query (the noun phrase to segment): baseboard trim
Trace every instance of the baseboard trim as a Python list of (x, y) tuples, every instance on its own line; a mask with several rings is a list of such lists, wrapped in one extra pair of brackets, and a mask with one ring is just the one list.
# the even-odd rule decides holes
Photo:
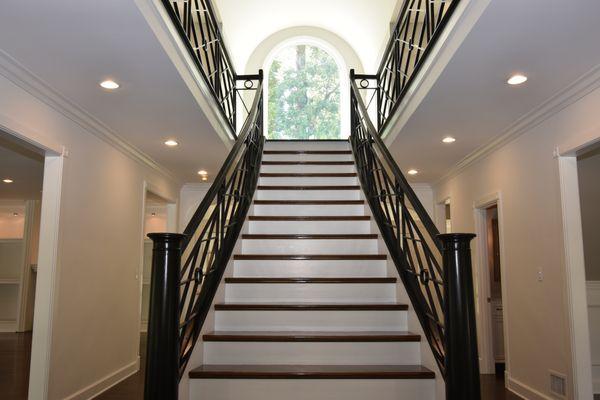
[(139, 370), (140, 363), (140, 359), (138, 356), (135, 361), (123, 367), (104, 377), (92, 384), (67, 397), (63, 400), (90, 400), (114, 386), (134, 374)]
[(507, 389), (511, 391), (511, 392), (525, 400), (553, 400), (553, 398), (546, 395), (531, 387), (516, 379), (512, 377), (508, 374), (506, 374)]

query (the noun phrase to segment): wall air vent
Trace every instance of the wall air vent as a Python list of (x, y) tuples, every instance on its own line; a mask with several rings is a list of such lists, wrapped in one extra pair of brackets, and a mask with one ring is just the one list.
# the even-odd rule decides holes
[(552, 394), (558, 398), (562, 399), (566, 399), (566, 390), (567, 392), (566, 383), (566, 376), (558, 373), (554, 371), (550, 371), (550, 390)]

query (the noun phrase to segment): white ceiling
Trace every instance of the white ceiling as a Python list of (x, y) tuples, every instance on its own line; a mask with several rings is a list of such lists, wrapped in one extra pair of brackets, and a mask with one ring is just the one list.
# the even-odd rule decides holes
[(249, 57), (259, 44), (269, 36), (281, 30), (292, 27), (307, 26), (322, 28), (336, 34), (347, 42), (357, 53), (366, 71), (375, 72), (379, 63), (379, 58), (389, 35), (391, 21), (399, 0), (243, 0), (213, 0), (221, 18), (224, 35), (228, 45), (230, 55), (238, 71), (244, 71)]
[[(0, 15), (0, 47), (49, 85), (98, 119), (127, 141), (173, 172), (184, 182), (199, 181), (196, 171), (206, 169), (214, 177), (226, 155), (225, 145), (210, 125), (133, 0), (107, 0), (97, 1), (63, 0), (41, 1), (3, 0)], [(122, 87), (113, 93), (98, 88), (98, 82), (110, 77), (119, 82)], [(178, 138), (180, 146), (170, 149), (163, 145), (164, 140), (171, 137)]]
[[(29, 200), (40, 199), (41, 195), (43, 178), (43, 156), (28, 148), (22, 144), (10, 139), (7, 135), (0, 132), (0, 200), (13, 199)], [(13, 183), (5, 183), (1, 181), (6, 178), (13, 180)]]
[[(575, 1), (555, 0), (504, 0), (492, 1), (424, 100), (391, 146), (391, 151), (403, 171), (416, 167), (421, 173), (408, 179), (414, 182), (434, 182), (466, 156), (500, 136), (509, 126), (600, 63), (600, 54), (598, 50), (600, 2), (596, 0), (579, 0)], [(506, 84), (507, 77), (518, 71), (530, 77), (524, 85), (513, 87)], [(457, 141), (452, 145), (442, 144), (441, 139), (447, 135), (455, 136)]]

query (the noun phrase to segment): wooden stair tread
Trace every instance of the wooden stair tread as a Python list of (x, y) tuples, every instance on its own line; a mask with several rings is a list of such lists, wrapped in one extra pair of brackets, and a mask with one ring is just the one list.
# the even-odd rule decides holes
[(273, 185), (258, 185), (256, 190), (293, 190), (297, 191), (312, 190), (359, 190), (361, 186), (357, 185), (321, 185), (295, 186)]
[(262, 165), (354, 165), (354, 161), (262, 161)]
[(368, 332), (336, 331), (232, 331), (214, 331), (203, 335), (203, 341), (236, 342), (419, 342), (421, 339), (420, 335), (409, 332), (401, 331), (370, 331)]
[(250, 216), (247, 218), (251, 221), (347, 221), (361, 221), (370, 220), (370, 216), (366, 215), (360, 215), (358, 216)]
[(357, 173), (260, 173), (259, 176), (262, 177), (357, 177)]
[(291, 240), (295, 239), (302, 240), (325, 240), (354, 239), (371, 240), (379, 238), (377, 234), (242, 234), (242, 239), (250, 240), (254, 239), (261, 240), (268, 240), (272, 239), (281, 240)]
[(189, 372), (189, 378), (194, 379), (434, 379), (436, 373), (420, 365), (202, 365)]
[(348, 154), (352, 154), (352, 150), (264, 150), (263, 154), (291, 154), (289, 155), (296, 154), (312, 154), (317, 155), (321, 154), (325, 155)]
[(236, 254), (234, 256), (234, 260), (387, 260), (387, 255), (383, 254)]
[(247, 277), (225, 277), (225, 283), (236, 284), (274, 283), (275, 284), (298, 284), (302, 283), (311, 284), (383, 284), (396, 283), (397, 279), (393, 277), (348, 278), (322, 277), (304, 277), (282, 278)]
[(219, 303), (214, 306), (215, 310), (230, 311), (246, 311), (250, 310), (259, 311), (404, 311), (408, 310), (407, 304), (391, 303), (368, 303), (360, 304), (338, 303), (249, 303)]
[(254, 200), (254, 205), (364, 205), (366, 201), (362, 200)]

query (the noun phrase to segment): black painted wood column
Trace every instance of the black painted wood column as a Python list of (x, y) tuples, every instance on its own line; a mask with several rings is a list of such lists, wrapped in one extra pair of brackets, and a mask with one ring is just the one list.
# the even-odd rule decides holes
[(444, 295), (446, 370), (446, 400), (481, 400), (480, 387), (479, 364), (476, 327), (474, 294), (470, 242), (476, 235), (468, 234), (455, 233), (438, 235), (443, 244), (444, 290)]
[(179, 346), (178, 342), (179, 322), (178, 314), (180, 271), (181, 265), (181, 248), (184, 235), (175, 233), (152, 233), (147, 236), (153, 241), (152, 269), (151, 278), (147, 348), (147, 354), (145, 378), (145, 400), (176, 400), (178, 396), (179, 374)]

